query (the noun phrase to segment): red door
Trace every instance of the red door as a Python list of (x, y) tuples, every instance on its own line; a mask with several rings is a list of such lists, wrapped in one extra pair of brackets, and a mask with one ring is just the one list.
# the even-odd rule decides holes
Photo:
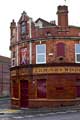
[(28, 107), (28, 81), (26, 80), (21, 80), (20, 83), (20, 94), (21, 100), (20, 98), (21, 107)]

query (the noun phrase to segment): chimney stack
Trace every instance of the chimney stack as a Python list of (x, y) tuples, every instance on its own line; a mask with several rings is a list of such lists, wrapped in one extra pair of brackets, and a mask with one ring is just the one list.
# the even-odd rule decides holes
[(65, 6), (58, 6), (57, 15), (58, 13), (58, 26), (63, 27), (68, 27), (68, 7), (64, 5)]

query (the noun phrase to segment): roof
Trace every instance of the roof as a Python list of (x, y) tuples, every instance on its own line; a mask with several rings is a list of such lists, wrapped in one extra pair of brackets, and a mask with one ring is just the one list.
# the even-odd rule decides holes
[(10, 58), (5, 56), (0, 56), (0, 62), (10, 63), (8, 62), (10, 62)]
[(43, 26), (52, 26), (56, 24), (53, 24), (41, 18), (38, 18), (35, 22), (36, 24), (39, 20), (40, 21), (43, 23)]

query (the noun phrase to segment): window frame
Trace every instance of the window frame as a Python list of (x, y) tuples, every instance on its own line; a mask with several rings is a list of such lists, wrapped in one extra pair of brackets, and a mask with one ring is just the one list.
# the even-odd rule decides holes
[(78, 52), (76, 52), (77, 51), (76, 48), (77, 50), (77, 45), (80, 45), (80, 44), (75, 44), (75, 58), (75, 63), (80, 63), (80, 61), (77, 61), (77, 55), (80, 55), (80, 53)]
[[(24, 20), (21, 24), (21, 33), (22, 35), (26, 34), (26, 22)], [(25, 28), (25, 29), (24, 30), (24, 28)]]
[[(36, 47), (36, 64), (45, 64), (46, 63), (46, 44), (37, 44)], [(43, 53), (38, 53), (38, 46), (39, 46), (42, 45), (45, 47), (44, 50), (45, 48), (45, 52)], [(42, 62), (38, 61), (39, 56), (40, 56), (43, 55), (44, 57), (44, 61)]]

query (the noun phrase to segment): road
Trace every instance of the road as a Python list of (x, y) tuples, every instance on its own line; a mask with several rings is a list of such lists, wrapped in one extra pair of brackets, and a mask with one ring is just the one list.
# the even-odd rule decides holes
[(80, 120), (80, 109), (71, 109), (71, 106), (70, 109), (66, 109), (66, 111), (60, 109), (60, 110), (56, 112), (50, 111), (48, 112), (46, 109), (42, 111), (43, 110), (38, 109), (40, 110), (33, 109), (35, 110), (29, 109), (25, 109), (27, 110), (23, 109), (18, 110), (16, 109), (11, 109), (10, 106), (10, 100), (6, 99), (2, 99), (2, 101), (0, 98), (0, 120)]
[(0, 120), (80, 120), (80, 112), (73, 112), (71, 113), (58, 113), (51, 115), (53, 114), (49, 115), (45, 115), (31, 116), (32, 115), (26, 116), (27, 115), (23, 116), (19, 115), (18, 116), (10, 115), (5, 116), (7, 115), (2, 115), (0, 116)]
[(5, 109), (10, 108), (11, 104), (10, 103), (10, 99), (8, 98), (3, 98), (5, 99), (1, 98), (0, 99), (0, 109)]

